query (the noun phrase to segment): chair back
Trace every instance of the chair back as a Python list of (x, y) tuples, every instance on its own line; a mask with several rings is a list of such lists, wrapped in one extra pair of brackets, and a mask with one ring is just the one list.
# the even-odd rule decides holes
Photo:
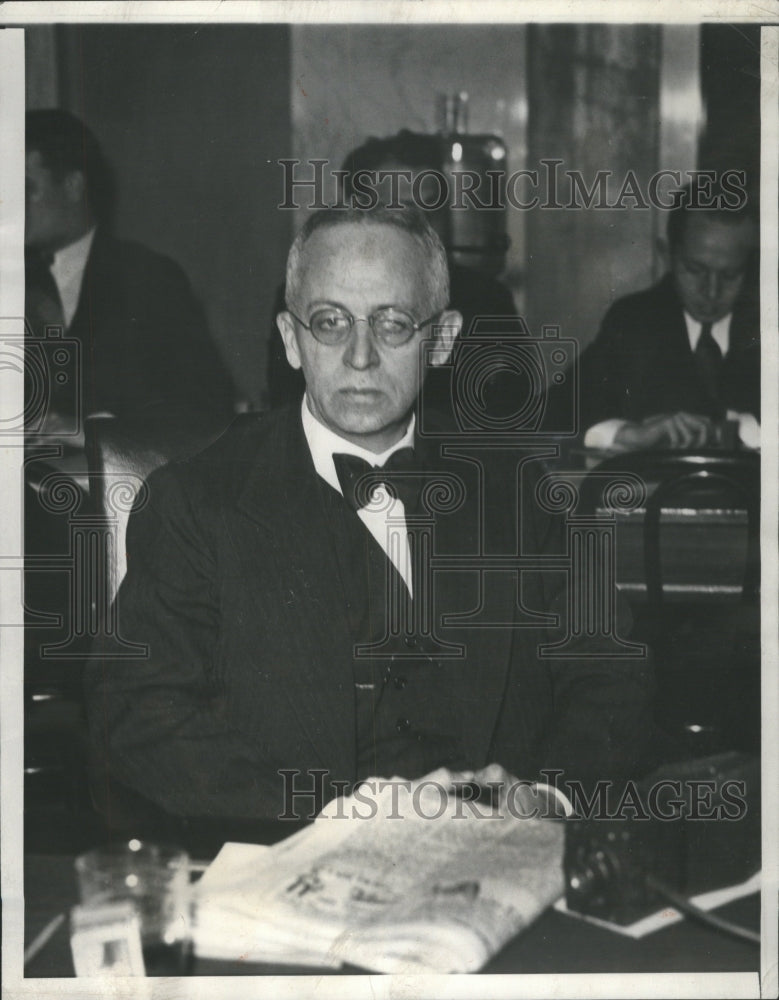
[[(117, 611), (114, 600), (127, 570), (125, 538), (131, 512), (148, 496), (147, 478), (154, 470), (172, 460), (185, 458), (204, 448), (219, 434), (221, 429), (197, 427), (191, 421), (154, 419), (126, 421), (110, 417), (90, 417), (85, 422), (91, 508), (94, 519), (95, 537), (105, 539), (105, 545), (95, 544), (92, 561), (85, 571), (98, 577), (92, 584), (93, 618), (101, 629), (101, 642), (115, 641), (119, 656), (133, 651), (117, 632)], [(102, 816), (111, 835), (135, 831), (152, 836), (176, 836), (170, 817), (165, 817), (159, 808), (114, 780), (106, 781), (105, 760), (93, 758), (89, 768), (89, 785), (94, 807)]]
[(109, 607), (127, 570), (125, 542), (127, 525), (132, 508), (150, 473), (168, 461), (169, 456), (161, 445), (137, 439), (117, 419), (110, 417), (91, 417), (86, 422), (86, 449), (88, 457), (90, 502), (94, 514), (111, 530), (105, 550), (105, 565), (99, 568), (105, 575), (104, 593), (97, 598), (105, 602), (105, 610)]
[(629, 472), (642, 478), (647, 486), (647, 497), (643, 522), (644, 573), (648, 603), (659, 610), (664, 601), (664, 585), (661, 554), (661, 533), (662, 513), (672, 504), (696, 510), (717, 509), (745, 511), (747, 519), (747, 544), (741, 598), (743, 603), (755, 603), (759, 591), (760, 465), (759, 455), (752, 452), (728, 452), (710, 450), (698, 452), (647, 451), (614, 456), (598, 466), (597, 475), (589, 478), (582, 492), (582, 509), (596, 510), (609, 476)]
[[(649, 452), (620, 455), (601, 463), (581, 494), (588, 514), (609, 507), (608, 486), (627, 472), (644, 480), (643, 520), (638, 524), (639, 546), (629, 550), (643, 556), (647, 603), (635, 605), (637, 637), (645, 639), (653, 654), (657, 685), (654, 709), (658, 726), (678, 740), (680, 752), (695, 756), (736, 749), (752, 752), (759, 748), (760, 716), (759, 568), (760, 460), (755, 452)], [(672, 559), (675, 572), (693, 570), (699, 584), (680, 601), (669, 601)], [(724, 580), (739, 585), (740, 602), (723, 602), (714, 598)], [(742, 547), (744, 527), (739, 517), (737, 549), (729, 526), (733, 513), (746, 514), (746, 553)], [(717, 511), (712, 520), (699, 517), (702, 511)], [(683, 512), (680, 517), (662, 516), (672, 511)], [(701, 551), (716, 546), (716, 554)]]
[(664, 602), (664, 595), (660, 540), (662, 511), (671, 502), (693, 508), (714, 505), (718, 507), (745, 511), (747, 518), (747, 542), (741, 600), (746, 604), (755, 603), (759, 592), (760, 561), (759, 552), (760, 468), (756, 456), (750, 454), (745, 462), (737, 456), (699, 456), (700, 462), (680, 462), (657, 486), (647, 499), (644, 523), (644, 554), (647, 596), (650, 605), (658, 607)]

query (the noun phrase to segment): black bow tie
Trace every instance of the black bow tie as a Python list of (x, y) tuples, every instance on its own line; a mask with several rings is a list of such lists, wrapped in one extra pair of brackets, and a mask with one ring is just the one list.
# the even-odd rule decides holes
[(374, 467), (362, 458), (351, 454), (337, 453), (333, 454), (333, 460), (344, 497), (354, 510), (359, 510), (370, 503), (372, 492), (377, 485), (384, 484), (392, 495), (403, 502), (406, 512), (411, 512), (416, 508), (422, 483), (419, 470), (415, 462), (415, 453), (411, 447), (405, 447), (393, 453), (383, 467)]

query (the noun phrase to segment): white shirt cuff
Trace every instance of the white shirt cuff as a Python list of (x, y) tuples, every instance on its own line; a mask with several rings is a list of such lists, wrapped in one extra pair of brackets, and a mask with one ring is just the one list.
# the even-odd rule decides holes
[(601, 422), (589, 428), (585, 434), (583, 442), (585, 448), (606, 449), (611, 448), (619, 431), (628, 421), (618, 418), (613, 418)]
[(728, 420), (737, 420), (739, 423), (739, 436), (742, 443), (746, 448), (759, 449), (761, 445), (761, 430), (760, 425), (756, 418), (751, 413), (741, 413), (729, 410), (726, 415)]
[(566, 795), (559, 789), (555, 786), (540, 782), (533, 784), (533, 789), (542, 794), (546, 794), (549, 799), (549, 806), (553, 808), (547, 808), (545, 815), (542, 811), (542, 818), (548, 818), (558, 812), (552, 805), (554, 801), (557, 803), (566, 818), (573, 816), (574, 812), (572, 804)]

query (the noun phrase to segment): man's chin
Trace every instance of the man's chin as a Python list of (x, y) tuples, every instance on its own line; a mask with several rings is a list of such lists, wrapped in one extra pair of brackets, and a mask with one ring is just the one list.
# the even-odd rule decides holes
[(393, 421), (393, 408), (385, 394), (375, 390), (368, 390), (362, 391), (351, 390), (339, 392), (333, 399), (330, 409), (332, 416), (342, 423), (355, 428), (363, 427), (367, 430), (378, 430), (387, 423)]
[(721, 308), (719, 309), (687, 309), (687, 312), (691, 315), (693, 319), (702, 324), (714, 324), (726, 316), (732, 310), (732, 306), (730, 310)]
[(386, 434), (390, 434), (399, 426), (404, 424), (408, 418), (408, 414), (398, 415), (390, 411), (390, 407), (375, 406), (340, 406), (332, 411), (328, 416), (327, 424), (337, 433), (348, 438), (373, 437), (380, 437)]
[(340, 433), (355, 435), (380, 433), (391, 425), (398, 421), (385, 419), (382, 415), (374, 412), (361, 414), (349, 413), (339, 413), (331, 423)]

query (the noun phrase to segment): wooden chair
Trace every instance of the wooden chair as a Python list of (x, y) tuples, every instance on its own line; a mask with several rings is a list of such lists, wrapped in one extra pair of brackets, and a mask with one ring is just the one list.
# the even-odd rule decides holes
[(644, 569), (647, 601), (657, 611), (666, 600), (661, 555), (662, 513), (671, 505), (699, 510), (713, 509), (743, 511), (747, 518), (747, 540), (741, 596), (742, 603), (755, 604), (759, 589), (760, 456), (752, 452), (730, 453), (712, 450), (694, 453), (657, 451), (628, 453), (612, 457), (599, 465), (596, 473), (584, 482), (580, 507), (582, 511), (594, 511), (603, 506), (602, 499), (612, 474), (615, 479), (623, 472), (642, 478), (647, 488), (643, 527)]
[(132, 508), (150, 473), (165, 463), (172, 457), (163, 442), (144, 441), (125, 427), (120, 421), (109, 417), (97, 417), (86, 420), (86, 447), (89, 460), (89, 478), (90, 504), (94, 515), (104, 520), (106, 529), (112, 529), (104, 550), (105, 561), (102, 568), (102, 594), (95, 593), (94, 600), (99, 602), (99, 616), (105, 620), (127, 568), (125, 542), (126, 530)]
[(114, 542), (108, 546), (106, 586), (101, 611), (107, 611), (116, 594), (127, 569), (125, 545), (126, 529), (133, 506), (145, 486), (146, 479), (154, 470), (170, 461), (184, 458), (201, 450), (217, 437), (219, 432), (210, 425), (199, 425), (179, 414), (159, 414), (142, 420), (121, 420), (111, 417), (90, 417), (85, 422), (85, 445), (88, 459), (90, 504), (93, 514), (114, 529)]
[[(731, 749), (754, 751), (759, 748), (760, 700), (759, 584), (760, 576), (760, 456), (751, 452), (711, 452), (638, 452), (616, 456), (602, 463), (582, 490), (582, 507), (593, 511), (603, 506), (601, 499), (610, 474), (629, 472), (642, 478), (647, 487), (642, 526), (646, 604), (636, 604), (639, 637), (654, 649), (658, 681), (658, 722), (681, 734), (695, 754)], [(669, 602), (667, 574), (663, 569), (664, 510), (744, 512), (746, 518), (744, 554), (740, 590), (729, 602), (691, 593)], [(711, 592), (717, 593), (716, 581), (712, 581)]]

